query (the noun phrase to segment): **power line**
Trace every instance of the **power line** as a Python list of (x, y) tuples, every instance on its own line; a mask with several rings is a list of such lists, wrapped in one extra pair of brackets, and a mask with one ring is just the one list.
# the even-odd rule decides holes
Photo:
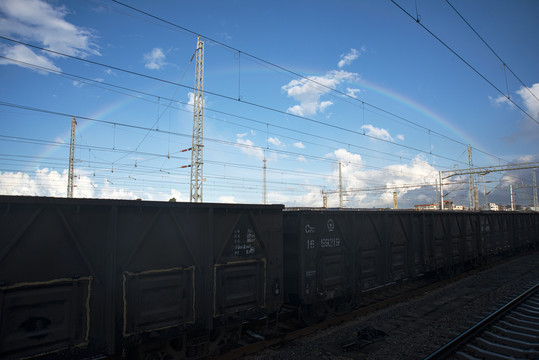
[(539, 121), (532, 117), (528, 112), (515, 102), (495, 85), (489, 80), (480, 72), (474, 67), (469, 63), (460, 55), (436, 35), (428, 28), (420, 22), (420, 20), (415, 18), (407, 11), (393, 0), (389, 0), (418, 24), (433, 37), (451, 52), (459, 59), (496, 90), (515, 106), (528, 117), (532, 120), (539, 125)]
[(523, 82), (513, 71), (507, 64), (492, 48), (479, 34), (471, 25), (461, 14), (449, 1), (450, 0), (445, 0), (448, 4), (468, 26), (477, 36), (488, 48), (498, 59), (502, 64), (502, 65), (510, 71), (516, 79), (520, 82), (523, 87), (527, 89), (530, 94), (538, 101), (539, 101), (539, 99)]
[[(469, 145), (443, 134), (430, 129), (426, 127), (394, 113), (350, 95), (335, 88), (329, 86), (317, 81), (310, 77), (307, 77), (277, 64), (263, 59), (254, 55), (236, 48), (217, 40), (201, 34), (187, 28), (171, 22), (162, 18), (116, 0), (110, 0), (115, 3), (164, 23), (196, 36), (200, 36), (207, 40), (219, 45), (236, 53), (240, 53), (262, 63), (270, 66), (276, 69), (280, 70), (329, 90), (334, 92), (357, 103), (361, 103), (362, 106), (367, 105), (377, 110), (414, 125), (422, 129), (426, 132), (431, 132), (436, 135), (445, 138), (454, 142), (465, 146)], [(478, 149), (475, 149), (487, 155), (494, 156)], [(239, 97), (237, 101), (242, 101)]]
[[(76, 78), (84, 80), (83, 83), (102, 89), (114, 92), (140, 100), (151, 102), (157, 104), (157, 102), (149, 100), (123, 92), (117, 91), (101, 85), (103, 85), (124, 90), (151, 97), (158, 98), (188, 106), (194, 106), (182, 101), (160, 96), (126, 87), (106, 82), (88, 78), (75, 74), (67, 73), (25, 62), (0, 55), (0, 58), (29, 67), (52, 73), (58, 76), (66, 77), (72, 79)], [(345, 144), (338, 140), (323, 136), (314, 134), (304, 131), (298, 130), (283, 126), (273, 124), (269, 124), (263, 121), (206, 107), (205, 108), (206, 111), (213, 112), (224, 115), (229, 116), (248, 121), (289, 131), (308, 136), (337, 143), (343, 145), (348, 145), (355, 148), (367, 150), (401, 159), (411, 160), (413, 159), (357, 145)], [(320, 143), (315, 143), (271, 132), (270, 134), (288, 138), (292, 140), (296, 140), (315, 145), (320, 146)], [(242, 127), (247, 126), (238, 124), (209, 115), (209, 118)], [(188, 112), (187, 110), (169, 105), (166, 107), (171, 107), (177, 110)], [(363, 156), (368, 156), (376, 158), (381, 158), (376, 156), (367, 154), (360, 154)], [(489, 154), (485, 153), (486, 155), (493, 156)], [(476, 148), (477, 151), (482, 151)]]
[[(160, 154), (145, 152), (117, 149), (86, 145), (77, 145), (76, 148), (82, 150), (88, 149), (89, 150), (111, 152), (130, 153), (135, 153), (138, 155), (152, 156), (155, 158), (169, 158), (187, 161), (187, 158), (179, 157), (168, 154)], [(0, 141), (8, 141), (37, 144), (40, 145), (50, 145), (68, 147), (68, 145), (62, 142), (12, 136), (0, 135)], [(315, 176), (323, 178), (327, 178), (327, 175), (316, 173), (286, 169), (282, 169), (271, 167), (269, 173), (296, 173), (302, 175), (306, 175)], [(258, 170), (258, 166), (210, 160), (206, 160), (208, 164), (231, 166), (239, 168), (255, 169)], [(209, 138), (207, 140), (235, 147), (241, 147), (259, 150), (265, 150), (264, 148), (255, 146), (235, 143), (222, 140)], [(349, 165), (371, 169), (380, 170), (385, 172), (394, 173), (394, 171), (380, 167), (362, 164), (347, 163)], [(105, 164), (113, 166), (117, 166), (117, 169), (125, 167), (131, 167), (132, 163), (122, 164), (116, 164), (116, 161), (112, 162), (103, 161), (99, 162), (94, 161), (95, 164)], [(333, 163), (333, 159), (311, 155), (303, 155), (307, 158), (319, 161), (323, 161)], [(298, 153), (275, 149), (265, 149), (271, 152), (275, 152), (279, 154), (288, 155), (301, 155)], [(413, 173), (405, 172), (399, 172), (405, 175), (413, 175)], [(41, 157), (32, 157), (28, 156), (27, 158), (43, 158)], [(150, 168), (153, 171), (158, 168)], [(359, 180), (365, 180), (360, 178), (355, 178)], [(178, 169), (178, 166), (171, 169)], [(182, 134), (172, 133), (176, 135)]]
[[(230, 96), (205, 90), (205, 93), (222, 98), (227, 100), (231, 100), (276, 113), (301, 119), (309, 122), (328, 127), (338, 130), (366, 137), (410, 150), (416, 151), (428, 155), (433, 155), (446, 160), (455, 161), (456, 160), (428, 151), (417, 148), (374, 136), (340, 126), (331, 124), (303, 116), (291, 113), (264, 105), (242, 100), (235, 99)], [(132, 71), (82, 58), (62, 53), (41, 47), (5, 37), (0, 35), (0, 39), (2, 39), (58, 55), (100, 66), (105, 67), (133, 75), (139, 76), (153, 80), (163, 82), (171, 85), (183, 87), (194, 91), (194, 87), (192, 87), (171, 81)], [(438, 134), (439, 136), (446, 137), (442, 134)]]

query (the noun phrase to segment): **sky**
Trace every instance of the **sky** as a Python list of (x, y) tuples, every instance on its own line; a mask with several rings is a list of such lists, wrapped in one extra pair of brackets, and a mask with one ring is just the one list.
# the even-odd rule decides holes
[[(326, 195), (328, 207), (340, 206), (339, 187), (343, 190), (342, 205), (351, 208), (392, 208), (395, 191), (400, 209), (438, 202), (440, 172), (444, 172), (444, 198), (460, 205), (469, 206), (469, 177), (451, 175), (450, 171), (469, 168), (469, 153), (474, 167), (498, 167), (539, 161), (539, 1), (463, 0), (260, 1), (84, 0), (0, 0), (0, 194), (66, 197), (72, 121), (75, 116), (74, 197), (190, 201), (192, 133), (197, 37), (204, 41), (203, 202), (277, 203), (292, 207), (320, 207)], [(510, 204), (510, 184), (514, 187), (516, 204), (526, 206), (533, 203), (533, 169), (494, 172), (474, 177), (481, 207), (490, 202)]]

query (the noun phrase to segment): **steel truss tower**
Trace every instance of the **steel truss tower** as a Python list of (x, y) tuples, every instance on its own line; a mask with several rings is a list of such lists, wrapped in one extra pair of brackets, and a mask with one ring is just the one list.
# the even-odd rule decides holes
[(454, 176), (470, 174), (476, 174), (485, 175), (494, 172), (507, 171), (529, 169), (534, 169), (539, 168), (539, 162), (532, 162), (530, 163), (521, 163), (505, 165), (485, 167), (480, 167), (467, 169), (457, 170), (439, 171), (440, 187), (440, 194), (441, 210), (444, 210), (443, 180)]
[(195, 82), (194, 103), (193, 128), (192, 141), (191, 166), (190, 193), (190, 202), (203, 202), (203, 94), (204, 72), (204, 42), (200, 40), (200, 35), (197, 40), (196, 57)]
[(77, 123), (75, 117), (72, 118), (71, 129), (70, 147), (69, 164), (68, 174), (67, 197), (69, 198), (73, 198), (74, 180), (74, 172), (75, 150), (75, 128)]

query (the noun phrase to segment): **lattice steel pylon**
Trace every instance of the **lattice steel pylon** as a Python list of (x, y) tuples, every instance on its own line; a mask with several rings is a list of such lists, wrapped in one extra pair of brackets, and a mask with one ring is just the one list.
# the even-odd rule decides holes
[(77, 123), (75, 117), (72, 118), (71, 129), (70, 147), (69, 164), (68, 174), (67, 197), (69, 198), (73, 198), (74, 180), (74, 172), (75, 150), (75, 128)]
[(203, 95), (204, 73), (204, 42), (200, 40), (200, 35), (197, 39), (196, 58), (195, 81), (194, 103), (193, 124), (192, 144), (191, 163), (190, 196), (190, 202), (203, 202)]

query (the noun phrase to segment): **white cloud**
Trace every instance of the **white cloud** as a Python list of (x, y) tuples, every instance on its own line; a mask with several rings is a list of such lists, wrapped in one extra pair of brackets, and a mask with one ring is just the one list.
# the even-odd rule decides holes
[(300, 155), (297, 157), (297, 161), (304, 162), (306, 162), (306, 158), (302, 155)]
[[(438, 176), (438, 170), (425, 161), (422, 156), (417, 156), (408, 163), (387, 166), (383, 168), (371, 170), (365, 168), (361, 156), (350, 152), (344, 149), (339, 149), (332, 153), (333, 157), (342, 162), (341, 170), (343, 182), (343, 187), (347, 192), (345, 195), (347, 207), (361, 207), (363, 208), (392, 206), (393, 198), (393, 192), (395, 188), (402, 185), (417, 184), (434, 184)], [(336, 189), (338, 186), (338, 173), (339, 169), (335, 165), (331, 178), (328, 179), (329, 189)], [(337, 194), (335, 195), (330, 195), (328, 199), (328, 206), (333, 207), (338, 206), (339, 199)], [(397, 188), (400, 198), (409, 191), (421, 189), (418, 187), (407, 188)], [(373, 187), (387, 187), (387, 190), (379, 192), (369, 192), (364, 190)], [(427, 192), (433, 199), (435, 193), (434, 188), (429, 187)]]
[(218, 198), (218, 202), (221, 203), (236, 203), (238, 202), (234, 196), (228, 195), (223, 195)]
[(300, 149), (304, 149), (305, 147), (305, 145), (301, 142), (296, 142), (292, 145), (295, 147)]
[[(517, 126), (517, 130), (507, 136), (506, 139), (510, 142), (520, 142), (537, 143), (539, 140), (539, 128), (536, 122), (532, 120), (525, 114), (521, 113), (522, 115), (520, 118), (516, 120)], [(535, 97), (539, 98), (539, 83), (535, 83), (530, 87), (522, 87), (516, 91), (516, 96), (512, 99), (517, 103), (523, 104), (524, 109), (530, 116), (536, 120), (539, 120), (539, 102)], [(502, 104), (508, 104), (512, 110), (517, 108), (504, 96), (499, 96), (498, 98), (494, 99), (490, 96), (491, 103), (496, 107)]]
[(522, 87), (516, 92), (522, 99), (527, 110), (530, 115), (536, 119), (539, 119), (539, 101), (536, 99), (539, 98), (539, 83), (536, 83), (529, 88)]
[[(32, 173), (10, 172), (0, 172), (0, 194), (7, 195), (44, 196), (55, 197), (66, 197), (67, 193), (67, 181), (68, 173), (67, 168), (60, 172), (46, 168), (41, 168)], [(79, 198), (136, 199), (166, 201), (173, 197), (178, 201), (187, 201), (181, 192), (171, 188), (169, 193), (161, 192), (151, 188), (141, 191), (135, 192), (131, 190), (113, 185), (109, 180), (105, 179), (102, 185), (94, 184), (94, 178), (87, 173), (78, 173), (75, 178), (74, 197)]]
[[(55, 66), (51, 60), (43, 55), (39, 55), (35, 53), (27, 47), (23, 45), (18, 44), (13, 46), (8, 47), (4, 47), (0, 49), (0, 53), (5, 57), (22, 62), (20, 63), (12, 62), (6, 59), (0, 59), (0, 63), (5, 65), (9, 64), (13, 64), (32, 69), (42, 74), (48, 74), (48, 72), (31, 66), (30, 65), (51, 69), (55, 71), (62, 71), (59, 67)], [(24, 63), (31, 64), (29, 65), (23, 64)]]
[(192, 92), (188, 92), (188, 104), (191, 108), (191, 110), (194, 105), (194, 93)]
[(401, 134), (399, 134), (395, 137), (398, 139), (402, 141), (406, 140), (405, 139), (405, 136)]
[(507, 104), (512, 105), (508, 98), (506, 96), (502, 95), (498, 96), (499, 97), (494, 98), (490, 96), (489, 97), (490, 102), (495, 106), (499, 106), (503, 104)]
[(280, 140), (276, 137), (269, 137), (268, 140), (268, 142), (276, 146), (281, 146), (283, 145)]
[(301, 103), (288, 108), (289, 113), (301, 116), (308, 116), (316, 114), (318, 112), (322, 112), (334, 103), (330, 101), (321, 101), (321, 96), (328, 93), (342, 83), (348, 81), (355, 81), (359, 79), (358, 74), (340, 70), (333, 70), (322, 76), (309, 76), (311, 77), (291, 81), (281, 88), (287, 93), (287, 96)]
[(253, 156), (261, 161), (264, 157), (264, 153), (263, 151), (260, 147), (256, 147), (253, 142), (249, 139), (246, 138), (247, 133), (243, 133), (241, 134), (237, 134), (236, 144), (239, 146), (242, 152), (250, 156)]
[(386, 129), (374, 127), (373, 125), (369, 124), (365, 125), (364, 124), (361, 128), (368, 131), (365, 132), (368, 135), (379, 139), (392, 141), (393, 139), (389, 133)]
[(105, 182), (103, 188), (100, 189), (98, 197), (108, 199), (127, 199), (134, 200), (140, 198), (138, 195), (131, 191), (123, 188), (119, 188), (111, 185), (107, 182)]
[(357, 98), (357, 94), (361, 92), (361, 89), (351, 88), (347, 88), (346, 90), (346, 94), (351, 97), (356, 98)]
[(333, 154), (337, 160), (341, 161), (342, 162), (354, 163), (356, 165), (361, 165), (362, 163), (362, 158), (360, 154), (357, 154), (351, 153), (344, 149), (338, 149), (333, 152)]
[(158, 70), (162, 68), (165, 64), (165, 57), (166, 57), (162, 49), (160, 48), (154, 48), (151, 52), (145, 53), (144, 56), (145, 67), (149, 69), (156, 70)]
[(333, 105), (333, 102), (329, 101), (322, 101), (319, 106), (319, 108), (320, 112), (324, 112), (326, 108), (327, 108), (332, 105)]
[[(62, 173), (55, 170), (51, 170), (47, 168), (37, 169), (33, 174), (17, 172), (8, 172), (0, 173), (0, 193), (6, 195), (23, 195), (38, 196), (65, 197), (67, 194), (67, 179), (68, 173), (66, 168)], [(76, 180), (76, 186), (74, 189), (74, 195), (77, 197), (94, 197), (93, 189), (90, 178), (84, 175), (79, 175)]]
[[(0, 34), (5, 36), (24, 39), (32, 42), (41, 44), (44, 48), (69, 55), (81, 57), (86, 57), (92, 55), (100, 55), (98, 47), (95, 43), (95, 37), (91, 30), (76, 26), (64, 19), (70, 13), (65, 6), (55, 7), (42, 0), (2, 0), (0, 4)], [(22, 45), (4, 46), (1, 52), (4, 56), (19, 54), (19, 61), (23, 58), (36, 65), (50, 67), (58, 71), (60, 69), (53, 65), (50, 59), (36, 54), (31, 50)], [(47, 53), (47, 57), (54, 58), (60, 55)], [(21, 47), (25, 47), (26, 51), (22, 51)], [(7, 64), (4, 60), (1, 64)]]
[(356, 49), (352, 48), (349, 53), (341, 55), (341, 59), (338, 63), (338, 67), (341, 68), (347, 65), (349, 65), (355, 60), (359, 57), (360, 53)]
[[(188, 110), (192, 112), (193, 111), (194, 103), (194, 93), (192, 92), (188, 92), (188, 101), (186, 106), (184, 107)], [(206, 104), (206, 102), (209, 97), (210, 96), (205, 95), (203, 98), (203, 106), (207, 105)]]

